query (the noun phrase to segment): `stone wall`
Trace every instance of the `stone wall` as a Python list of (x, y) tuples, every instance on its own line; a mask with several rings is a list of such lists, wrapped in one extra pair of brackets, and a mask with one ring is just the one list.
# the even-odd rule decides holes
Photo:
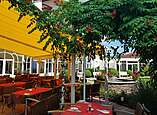
[(137, 85), (133, 84), (110, 84), (109, 83), (108, 88), (117, 92), (117, 93), (121, 93), (123, 91), (127, 93), (130, 93), (135, 91), (135, 86)]

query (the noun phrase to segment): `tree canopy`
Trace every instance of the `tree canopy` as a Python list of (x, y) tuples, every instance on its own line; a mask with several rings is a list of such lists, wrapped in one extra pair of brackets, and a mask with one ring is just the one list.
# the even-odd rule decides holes
[(47, 45), (52, 45), (52, 49), (57, 47), (58, 48), (69, 53), (74, 53), (78, 54), (82, 53), (83, 49), (86, 48), (86, 53), (92, 57), (96, 54), (96, 49), (100, 48), (98, 52), (100, 55), (104, 54), (104, 50), (105, 50), (103, 46), (97, 47), (100, 43), (105, 34), (109, 40), (119, 40), (124, 46), (125, 51), (128, 51), (128, 48), (130, 48), (135, 52), (140, 55), (142, 62), (148, 62), (152, 60), (154, 68), (157, 68), (157, 52), (156, 54), (157, 46), (157, 0), (91, 0), (82, 3), (77, 0), (71, 0), (58, 3), (58, 8), (55, 8), (49, 11), (45, 10), (46, 11), (41, 11), (37, 9), (34, 5), (30, 3), (24, 2), (26, 0), (7, 0), (12, 4), (11, 8), (12, 7), (16, 8), (21, 13), (19, 19), (23, 16), (28, 15), (33, 16), (31, 22), (28, 27), (36, 23), (35, 27), (30, 33), (37, 29), (43, 32), (40, 38), (39, 42), (41, 42), (47, 38), (47, 42), (43, 49), (46, 49)]
[[(101, 17), (102, 19), (101, 12), (96, 9), (93, 4), (89, 5), (87, 5), (76, 0), (71, 0), (68, 2), (61, 2), (57, 3), (58, 7), (51, 10), (47, 10), (41, 11), (36, 8), (32, 3), (28, 3), (23, 0), (10, 0), (8, 1), (12, 4), (9, 8), (15, 8), (19, 13), (20, 11), (20, 15), (18, 20), (20, 21), (23, 16), (28, 15), (32, 16), (32, 18), (28, 27), (33, 26), (35, 27), (29, 32), (30, 34), (34, 31), (38, 29), (38, 30), (43, 32), (39, 40), (39, 43), (43, 41), (44, 40), (48, 40), (43, 48), (45, 50), (49, 44), (50, 45), (52, 46), (52, 50), (55, 55), (58, 54), (70, 54), (76, 53), (79, 57), (84, 51), (89, 57), (94, 58), (95, 54), (99, 54), (102, 58), (102, 55), (105, 56), (105, 47), (100, 44), (103, 38), (103, 32), (99, 30), (103, 30), (104, 26), (103, 25), (103, 21), (101, 21), (101, 25), (96, 23), (97, 18), (92, 17), (92, 15), (97, 14), (97, 17)], [(96, 13), (99, 12), (99, 14)], [(90, 6), (91, 8), (88, 7)], [(55, 50), (58, 49), (60, 50)]]

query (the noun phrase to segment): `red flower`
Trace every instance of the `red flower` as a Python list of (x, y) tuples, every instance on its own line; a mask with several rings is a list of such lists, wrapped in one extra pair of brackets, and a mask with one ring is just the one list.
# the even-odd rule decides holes
[(112, 12), (112, 16), (114, 19), (117, 15), (117, 12), (115, 8)]
[(89, 27), (86, 27), (86, 32), (92, 32), (93, 30), (91, 26), (87, 26)]

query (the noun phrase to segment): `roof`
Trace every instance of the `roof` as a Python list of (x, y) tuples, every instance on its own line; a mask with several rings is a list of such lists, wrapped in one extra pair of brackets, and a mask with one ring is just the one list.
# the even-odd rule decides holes
[(120, 57), (123, 58), (138, 58), (139, 57), (136, 53), (130, 52), (128, 52), (124, 54)]

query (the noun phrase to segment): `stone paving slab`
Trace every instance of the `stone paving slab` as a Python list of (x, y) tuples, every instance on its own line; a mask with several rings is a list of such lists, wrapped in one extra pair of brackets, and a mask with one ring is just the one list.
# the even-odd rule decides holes
[(113, 102), (114, 110), (116, 113), (116, 115), (134, 115), (135, 110), (121, 105), (114, 103)]

